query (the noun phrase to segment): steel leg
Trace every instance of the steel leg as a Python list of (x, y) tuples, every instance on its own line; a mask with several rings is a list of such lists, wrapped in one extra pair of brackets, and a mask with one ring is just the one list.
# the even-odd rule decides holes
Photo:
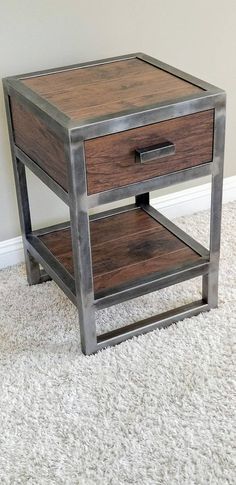
[(25, 242), (26, 234), (32, 232), (31, 221), (28, 194), (25, 167), (23, 163), (17, 159), (15, 159), (14, 164), (16, 165), (15, 176), (15, 181), (17, 189), (18, 203), (21, 224), (21, 228), (24, 247), (25, 261), (26, 270), (28, 283), (32, 285), (40, 283), (41, 277), (40, 268), (38, 263), (25, 247)]
[(214, 140), (213, 167), (212, 178), (211, 206), (210, 225), (210, 260), (209, 273), (203, 277), (202, 291), (203, 299), (209, 304), (210, 308), (215, 308), (218, 304), (218, 287), (219, 267), (220, 247), (221, 227), (222, 205), (223, 174), (224, 156), (225, 119), (225, 96), (223, 93), (221, 98), (215, 109)]
[(81, 341), (82, 351), (86, 354), (94, 353), (97, 349), (94, 297), (91, 250), (90, 235), (89, 218), (87, 200), (87, 191), (86, 174), (83, 142), (74, 143), (69, 140), (67, 148), (69, 189), (70, 212), (71, 224), (72, 250), (73, 254), (77, 306), (79, 313)]

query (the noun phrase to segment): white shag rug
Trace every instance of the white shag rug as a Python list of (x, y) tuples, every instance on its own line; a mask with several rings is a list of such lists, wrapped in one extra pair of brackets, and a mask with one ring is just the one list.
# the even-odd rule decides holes
[[(233, 450), (235, 443), (234, 411), (235, 401), (235, 381), (233, 353), (233, 341), (236, 322), (236, 202), (224, 206), (223, 221), (219, 308), (184, 321), (163, 330), (153, 332), (133, 339), (89, 357), (81, 355), (76, 310), (52, 281), (32, 288), (27, 286), (23, 265), (0, 271), (0, 484), (67, 485), (121, 485), (125, 484), (146, 485), (217, 485), (235, 484), (236, 471)], [(113, 326), (124, 325), (139, 318), (190, 301), (193, 296), (200, 297), (199, 280), (194, 280), (97, 313), (98, 326), (100, 333)], [(200, 213), (179, 222), (204, 243), (208, 213)]]

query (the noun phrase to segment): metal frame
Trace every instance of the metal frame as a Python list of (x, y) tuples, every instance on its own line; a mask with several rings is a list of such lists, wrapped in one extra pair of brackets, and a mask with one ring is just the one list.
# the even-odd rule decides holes
[[(25, 255), (27, 275), (29, 284), (37, 284), (52, 277), (78, 308), (79, 314), (82, 350), (86, 354), (91, 354), (110, 345), (114, 345), (128, 338), (159, 328), (217, 306), (218, 288), (223, 170), (225, 115), (225, 95), (224, 91), (146, 55), (138, 53), (16, 76), (3, 80), (16, 189)], [(214, 131), (213, 160), (201, 165), (151, 179), (91, 195), (87, 195), (87, 188), (84, 146), (84, 140), (123, 131), (157, 122), (210, 109), (215, 109)], [(77, 69), (107, 63), (120, 61), (132, 58), (137, 58), (142, 60), (201, 88), (202, 92), (179, 99), (148, 106), (141, 109), (126, 110), (108, 117), (103, 116), (87, 120), (83, 123), (72, 121), (49, 102), (42, 98), (20, 81), (24, 78), (52, 74), (60, 71)], [(139, 206), (203, 257), (198, 264), (184, 265), (169, 272), (137, 281), (132, 285), (124, 285), (104, 293), (94, 295), (89, 224), (90, 220), (107, 217), (126, 210), (133, 210)], [(212, 190), (209, 251), (176, 226), (157, 211), (149, 205), (149, 192), (155, 189), (164, 187), (210, 174), (212, 178)], [(96, 335), (95, 308), (100, 309), (185, 280), (199, 275), (203, 276), (202, 300), (108, 333), (100, 336)], [(60, 186), (14, 143), (14, 133), (11, 117), (10, 97), (12, 93), (17, 97), (27, 108), (41, 118), (50, 130), (54, 131), (64, 142), (66, 156), (68, 163), (69, 188), (68, 193)], [(32, 232), (25, 166), (33, 172), (70, 207), (70, 222)], [(74, 279), (49, 251), (40, 239), (40, 235), (70, 226), (71, 228), (74, 268)], [(89, 208), (126, 198), (131, 196), (135, 196), (135, 204), (99, 213), (89, 217)], [(44, 271), (40, 270), (39, 264), (43, 265)]]

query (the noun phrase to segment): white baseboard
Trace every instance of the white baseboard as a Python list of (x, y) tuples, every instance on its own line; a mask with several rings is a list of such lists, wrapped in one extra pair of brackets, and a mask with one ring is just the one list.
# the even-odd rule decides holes
[(0, 269), (5, 267), (14, 265), (20, 263), (24, 260), (24, 254), (22, 241), (22, 237), (18, 237), (10, 239), (0, 242)]
[[(193, 187), (163, 196), (152, 199), (152, 205), (170, 219), (186, 215), (190, 215), (199, 211), (209, 209), (211, 200), (211, 184), (207, 183), (199, 186)], [(223, 190), (223, 203), (225, 203), (236, 200), (236, 176), (232, 176), (224, 179)]]
[[(171, 219), (185, 215), (189, 215), (199, 211), (209, 209), (211, 197), (211, 184), (207, 183), (199, 186), (190, 188), (152, 199), (152, 205), (166, 216)], [(9, 266), (17, 264), (24, 260), (24, 255), (21, 237), (18, 237), (0, 242), (0, 269)], [(236, 200), (236, 176), (232, 176), (224, 179), (223, 192), (223, 204), (235, 200)]]

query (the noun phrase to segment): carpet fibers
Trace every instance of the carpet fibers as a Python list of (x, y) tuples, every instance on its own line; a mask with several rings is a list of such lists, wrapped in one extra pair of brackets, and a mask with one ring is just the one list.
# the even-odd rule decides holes
[[(149, 333), (88, 357), (81, 354), (76, 310), (52, 281), (32, 288), (27, 286), (23, 265), (0, 271), (0, 484), (16, 484), (121, 485), (125, 484), (146, 485), (216, 485), (234, 484), (236, 473), (234, 456), (235, 434), (234, 408), (235, 404), (235, 368), (233, 356), (233, 340), (236, 323), (236, 202), (224, 205), (220, 281), (219, 308), (173, 325), (167, 329)], [(100, 312), (96, 315), (99, 332), (122, 325), (200, 297), (199, 278)], [(208, 213), (200, 213), (179, 221), (180, 225), (204, 243)]]

